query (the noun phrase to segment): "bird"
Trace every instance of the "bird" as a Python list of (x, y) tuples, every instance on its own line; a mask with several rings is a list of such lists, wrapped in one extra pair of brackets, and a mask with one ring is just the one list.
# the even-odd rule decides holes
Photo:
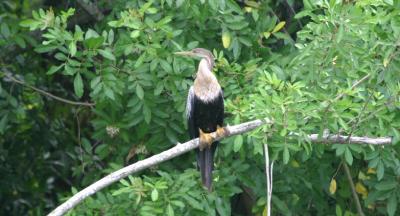
[(200, 59), (195, 79), (188, 93), (186, 107), (186, 115), (190, 139), (199, 138), (199, 147), (196, 151), (197, 166), (200, 171), (202, 184), (210, 193), (212, 190), (212, 173), (214, 166), (214, 155), (219, 143), (209, 134), (216, 131), (218, 136), (222, 136), (228, 132), (223, 128), (224, 112), (224, 104), (223, 91), (216, 77), (212, 72), (215, 63), (213, 54), (209, 50), (202, 48), (195, 48), (189, 51), (176, 52), (175, 54)]

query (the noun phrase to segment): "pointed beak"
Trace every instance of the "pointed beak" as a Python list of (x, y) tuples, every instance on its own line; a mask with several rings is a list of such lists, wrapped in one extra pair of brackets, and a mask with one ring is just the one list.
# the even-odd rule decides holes
[(181, 52), (176, 52), (173, 54), (178, 55), (187, 56), (191, 57), (196, 56), (193, 52), (189, 51), (183, 51)]

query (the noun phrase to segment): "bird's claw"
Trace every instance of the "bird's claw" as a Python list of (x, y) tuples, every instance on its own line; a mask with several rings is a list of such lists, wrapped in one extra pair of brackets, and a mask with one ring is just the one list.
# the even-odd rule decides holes
[(217, 126), (217, 131), (216, 129), (217, 137), (222, 137), (227, 135), (228, 131), (227, 132), (226, 128), (222, 127), (218, 125)]
[(206, 148), (210, 148), (213, 142), (213, 138), (210, 133), (207, 133), (203, 132), (200, 128), (199, 130), (199, 147), (200, 151), (201, 151)]

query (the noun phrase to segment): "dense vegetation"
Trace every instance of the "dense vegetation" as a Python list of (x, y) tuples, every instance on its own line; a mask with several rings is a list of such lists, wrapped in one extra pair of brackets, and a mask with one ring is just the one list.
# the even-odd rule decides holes
[[(44, 215), (72, 194), (114, 170), (157, 153), (187, 139), (184, 111), (187, 91), (192, 82), (197, 61), (174, 56), (173, 52), (201, 47), (213, 50), (216, 60), (216, 73), (224, 90), (227, 115), (226, 123), (231, 125), (250, 120), (268, 117), (275, 120), (275, 125), (224, 140), (218, 149), (213, 192), (209, 193), (202, 188), (193, 153), (182, 156), (124, 180), (98, 193), (75, 208), (70, 215), (221, 215), (265, 215), (266, 193), (264, 168), (263, 143), (269, 143), (271, 159), (275, 160), (272, 215), (357, 215), (356, 204), (344, 171), (345, 162), (349, 167), (365, 215), (395, 215), (400, 199), (400, 111), (400, 59), (400, 0), (325, 0), (311, 1), (275, 0), (255, 1), (213, 0), (51, 1), (5, 0), (0, 2), (0, 199), (2, 215)], [(306, 138), (307, 134), (322, 134), (325, 129), (334, 134), (377, 137), (393, 136), (393, 146), (333, 145), (313, 144)]]

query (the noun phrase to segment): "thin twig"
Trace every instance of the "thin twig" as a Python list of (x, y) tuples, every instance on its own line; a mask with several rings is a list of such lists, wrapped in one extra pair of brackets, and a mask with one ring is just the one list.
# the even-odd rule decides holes
[(266, 179), (267, 189), (267, 201), (266, 205), (267, 211), (267, 216), (270, 216), (271, 206), (271, 201), (272, 187), (271, 176), (269, 176), (273, 173), (271, 172), (270, 171), (269, 154), (268, 149), (268, 145), (266, 144), (264, 144), (264, 148), (265, 166)]
[(83, 154), (83, 150), (81, 140), (81, 131), (80, 126), (79, 111), (81, 110), (77, 109), (75, 112), (75, 116), (77, 125), (77, 132), (79, 148), (80, 160), (82, 169), (82, 173), (84, 173), (84, 169)]
[[(368, 74), (362, 78), (354, 83), (351, 87), (351, 90), (354, 90), (355, 88), (356, 87), (367, 79), (369, 78), (370, 74)], [(342, 98), (345, 94), (346, 93), (341, 93), (343, 94), (340, 94), (333, 100), (336, 101)]]
[[(369, 94), (369, 95), (366, 101), (365, 102), (363, 107), (358, 115), (355, 119), (354, 121), (354, 119), (350, 120), (348, 124), (351, 124), (349, 123), (354, 122), (354, 124), (353, 124), (351, 129), (348, 135), (348, 139), (350, 139), (353, 134), (355, 130), (358, 126), (360, 122), (362, 115), (363, 115), (366, 108), (372, 96), (372, 94)], [(342, 130), (339, 130), (339, 132), (340, 134)]]
[[(345, 93), (340, 93), (342, 94), (338, 94), (333, 100), (328, 100), (323, 102), (328, 102), (328, 104), (324, 110), (323, 109), (323, 113), (325, 113), (329, 110), (333, 103), (340, 99), (347, 94)], [(351, 86), (351, 90), (353, 90), (359, 85), (370, 77), (370, 74), (367, 74), (359, 80), (358, 80)], [(305, 119), (306, 121), (312, 117), (308, 116)], [(314, 109), (317, 110), (318, 110), (318, 108)], [(314, 111), (313, 109), (312, 111)], [(326, 114), (325, 116), (327, 116)]]
[[(289, 3), (287, 0), (284, 0), (284, 3), (286, 3), (293, 15), (294, 17), (296, 14), (296, 13), (294, 9)], [(300, 20), (298, 19), (295, 20), (298, 22), (298, 23), (300, 27), (300, 29), (303, 29), (303, 26)]]
[(358, 213), (360, 216), (364, 216), (364, 215), (359, 198), (356, 191), (353, 180), (352, 179), (350, 171), (348, 166), (346, 162), (343, 162), (343, 166), (348, 180), (351, 188), (353, 197), (356, 204), (357, 209)]
[(339, 171), (340, 170), (343, 163), (343, 160), (342, 160), (339, 165), (331, 179), (335, 179)]
[(14, 77), (9, 73), (5, 73), (7, 78), (11, 80), (13, 82), (27, 87), (37, 92), (54, 99), (68, 104), (82, 106), (87, 106), (92, 107), (96, 104), (95, 103), (83, 102), (79, 102), (73, 101), (56, 96), (50, 93), (43, 90), (30, 85), (25, 82), (18, 79)]

